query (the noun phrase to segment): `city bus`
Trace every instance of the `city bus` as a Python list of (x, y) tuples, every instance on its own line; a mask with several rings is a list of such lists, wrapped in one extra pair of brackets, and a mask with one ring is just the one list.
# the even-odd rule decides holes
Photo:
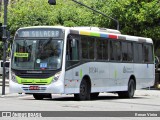
[(153, 43), (152, 39), (150, 38), (126, 35), (121, 34), (118, 30), (114, 30), (105, 28), (91, 27), (74, 27), (52, 26), (34, 26), (30, 27), (19, 28), (15, 34), (12, 46), (10, 74), (10, 93), (19, 93), (32, 94), (36, 100), (41, 100), (45, 98), (52, 98), (52, 94), (73, 94), (76, 100), (88, 100), (97, 98), (99, 94), (105, 92), (116, 93), (121, 98), (133, 98), (136, 89), (139, 89), (153, 86), (155, 79), (155, 71)]

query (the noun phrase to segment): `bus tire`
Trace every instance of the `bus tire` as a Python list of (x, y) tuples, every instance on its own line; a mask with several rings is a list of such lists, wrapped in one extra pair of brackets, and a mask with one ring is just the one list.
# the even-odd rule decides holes
[(90, 97), (92, 98), (90, 99), (96, 99), (98, 97), (99, 93), (100, 92), (96, 93), (91, 93)]
[(74, 98), (77, 100), (90, 100), (90, 85), (88, 83), (86, 79), (83, 79), (81, 82), (80, 86), (80, 90), (79, 94), (74, 94)]
[(34, 93), (33, 96), (36, 100), (42, 100), (44, 98), (50, 98), (51, 99), (52, 98), (51, 94), (43, 93), (45, 94), (39, 93)]
[(119, 97), (122, 98), (133, 98), (136, 87), (135, 89), (136, 84), (135, 86), (135, 81), (132, 79), (130, 79), (128, 85), (128, 90), (126, 91), (122, 91), (118, 92)]

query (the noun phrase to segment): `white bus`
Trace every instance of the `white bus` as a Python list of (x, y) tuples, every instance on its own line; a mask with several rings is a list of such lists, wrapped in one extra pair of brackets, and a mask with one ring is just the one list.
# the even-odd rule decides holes
[(87, 100), (95, 98), (102, 92), (112, 92), (117, 93), (119, 97), (128, 98), (132, 98), (136, 89), (147, 88), (145, 87), (153, 86), (155, 78), (155, 71), (153, 47), (153, 41), (149, 38), (140, 37), (125, 35), (121, 34), (118, 30), (102, 29), (94, 27), (73, 27), (51, 26), (35, 26), (33, 27), (27, 27), (18, 29), (15, 35), (13, 43), (12, 48), (10, 83), (10, 92), (33, 94), (33, 97), (36, 99), (51, 98), (52, 94), (74, 94), (74, 97), (79, 100)]

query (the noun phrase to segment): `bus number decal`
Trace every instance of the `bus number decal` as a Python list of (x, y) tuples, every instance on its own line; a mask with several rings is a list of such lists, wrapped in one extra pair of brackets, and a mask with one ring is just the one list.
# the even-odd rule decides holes
[(133, 69), (131, 68), (129, 68), (124, 66), (123, 71), (123, 73), (133, 73)]
[(40, 68), (47, 68), (47, 63), (40, 63)]
[(89, 67), (89, 74), (93, 74), (98, 73), (99, 69), (98, 71), (98, 68), (94, 67)]

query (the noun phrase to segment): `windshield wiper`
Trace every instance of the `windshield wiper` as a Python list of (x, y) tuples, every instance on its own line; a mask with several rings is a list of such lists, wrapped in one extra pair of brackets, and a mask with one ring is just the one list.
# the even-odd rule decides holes
[(52, 38), (51, 37), (43, 43), (42, 46), (43, 47), (46, 45), (51, 42)]
[[(43, 40), (42, 41), (44, 41), (44, 42), (42, 42), (42, 44), (40, 44), (40, 42), (39, 42), (39, 45), (40, 47), (39, 47), (39, 51), (43, 51), (44, 46), (46, 46), (49, 43), (50, 43), (51, 40), (52, 40), (52, 38), (50, 38), (48, 40), (45, 40), (45, 41)], [(41, 41), (41, 40), (40, 40)]]

